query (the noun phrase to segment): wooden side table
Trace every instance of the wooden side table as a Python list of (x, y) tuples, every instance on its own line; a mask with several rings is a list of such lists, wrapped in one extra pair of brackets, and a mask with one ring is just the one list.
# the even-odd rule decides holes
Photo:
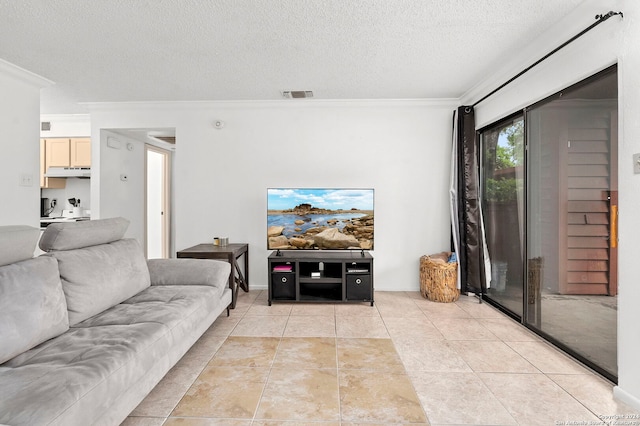
[[(231, 308), (234, 309), (236, 305), (238, 289), (242, 288), (245, 292), (249, 292), (249, 259), (248, 244), (244, 243), (234, 243), (224, 246), (216, 246), (212, 244), (200, 244), (177, 252), (177, 258), (215, 259), (228, 261), (231, 265), (231, 271), (229, 279), (229, 286), (232, 291), (232, 301)], [(238, 259), (244, 255), (244, 275), (238, 263)]]

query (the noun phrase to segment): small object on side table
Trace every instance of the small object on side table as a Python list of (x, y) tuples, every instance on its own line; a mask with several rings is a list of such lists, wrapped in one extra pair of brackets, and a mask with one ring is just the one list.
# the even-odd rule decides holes
[[(238, 290), (241, 287), (245, 292), (249, 292), (249, 259), (248, 244), (244, 243), (233, 243), (222, 246), (211, 244), (200, 244), (177, 252), (177, 258), (184, 258), (213, 259), (228, 261), (231, 265), (231, 273), (229, 279), (229, 286), (232, 291), (232, 301), (231, 308), (234, 309), (236, 305)], [(238, 263), (238, 259), (244, 255), (244, 274)]]

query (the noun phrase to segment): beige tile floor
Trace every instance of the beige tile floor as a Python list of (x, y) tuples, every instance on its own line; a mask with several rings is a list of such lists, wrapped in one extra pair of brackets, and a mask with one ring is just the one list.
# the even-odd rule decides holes
[(479, 304), (475, 298), (463, 296), (455, 303), (444, 304), (427, 301), (417, 292), (376, 292), (374, 307), (367, 304), (268, 304), (265, 290), (242, 293), (230, 317), (221, 316), (127, 419), (123, 426), (183, 426), (370, 425), (525, 425), (598, 424), (600, 416), (638, 413), (612, 398), (613, 385), (582, 366), (487, 304)]

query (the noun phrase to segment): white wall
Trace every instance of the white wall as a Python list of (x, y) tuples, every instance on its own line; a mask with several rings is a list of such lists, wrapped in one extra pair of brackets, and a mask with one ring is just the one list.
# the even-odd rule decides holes
[(624, 20), (616, 16), (601, 24), (586, 35), (565, 48), (527, 74), (476, 107), (477, 126), (481, 127), (552, 94), (618, 62), (619, 90), (619, 241), (618, 350), (618, 365), (619, 385), (615, 390), (616, 395), (640, 410), (640, 363), (636, 362), (640, 350), (640, 333), (637, 328), (640, 323), (640, 286), (638, 282), (637, 261), (640, 257), (640, 227), (636, 224), (640, 206), (640, 175), (634, 175), (632, 167), (632, 153), (640, 153), (640, 71), (640, 4), (637, 0), (617, 1), (588, 0), (543, 35), (537, 43), (524, 49), (520, 56), (504, 66), (495, 77), (480, 84), (466, 95), (463, 103), (469, 104), (501, 83), (527, 65), (594, 22), (594, 16), (611, 10), (624, 12)]
[[(131, 221), (126, 236), (132, 238), (136, 238), (142, 246), (144, 242), (144, 143), (104, 129), (96, 135), (92, 135), (92, 149), (98, 152), (99, 163), (95, 164), (96, 156), (92, 151), (92, 190), (94, 195), (92, 203), (92, 218), (106, 218), (120, 216), (125, 217)], [(111, 143), (112, 147), (108, 145), (109, 140), (116, 143)], [(123, 181), (123, 175), (127, 177)]]
[(40, 138), (74, 137), (89, 137), (91, 133), (91, 126), (89, 114), (42, 114), (39, 121), (48, 122), (51, 124), (50, 130), (40, 130)]
[(630, 402), (640, 411), (640, 364), (637, 357), (640, 352), (640, 332), (638, 326), (640, 322), (640, 289), (637, 264), (640, 257), (640, 228), (637, 221), (640, 210), (640, 175), (633, 175), (632, 155), (640, 152), (640, 77), (640, 50), (638, 46), (640, 39), (640, 3), (634, 0), (621, 1), (625, 13), (624, 36), (620, 51), (620, 95), (621, 124), (620, 128), (621, 142), (619, 146), (619, 202), (620, 206), (619, 223), (619, 286), (618, 321), (619, 385), (616, 395)]
[[(375, 287), (380, 290), (417, 290), (419, 286), (419, 256), (449, 249), (448, 185), (452, 111), (457, 103), (450, 101), (295, 101), (96, 105), (92, 107), (92, 137), (98, 139), (102, 129), (128, 128), (175, 127), (177, 140), (174, 161), (174, 217), (176, 246), (178, 250), (203, 242), (210, 242), (214, 236), (228, 236), (231, 242), (248, 242), (250, 249), (250, 283), (252, 288), (267, 288), (266, 213), (266, 188), (271, 187), (369, 187), (375, 188)], [(120, 173), (142, 170), (142, 158), (125, 164), (125, 153), (116, 154), (113, 149), (105, 148), (105, 133), (102, 134), (99, 182), (92, 179), (99, 188), (100, 200), (93, 199), (93, 207), (103, 217), (122, 215), (136, 221), (142, 220), (142, 211), (135, 211), (137, 190), (120, 197), (123, 186), (118, 177)], [(219, 131), (213, 127), (214, 120), (225, 120), (225, 127)]]
[[(40, 88), (50, 84), (47, 80), (0, 60), (0, 128), (2, 132), (0, 139), (0, 191), (0, 196), (3, 206), (0, 210), (0, 225), (11, 225), (20, 224), (39, 227), (39, 200), (40, 196), (39, 177), (39, 118)], [(31, 182), (23, 182), (23, 178), (29, 178)]]

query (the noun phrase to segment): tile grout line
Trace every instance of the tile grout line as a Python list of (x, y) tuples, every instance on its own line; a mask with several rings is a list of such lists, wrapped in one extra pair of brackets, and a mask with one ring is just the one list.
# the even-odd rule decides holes
[[(201, 375), (208, 366), (211, 361), (219, 351), (227, 340), (229, 336), (225, 336), (223, 341), (220, 345), (206, 362), (200, 370), (196, 369), (197, 373), (194, 378), (191, 382), (186, 390), (182, 395), (178, 401), (173, 406), (166, 417), (161, 417), (164, 418), (163, 424), (166, 423), (169, 418), (171, 418), (173, 413), (178, 406), (191, 389)], [(185, 355), (176, 363), (172, 369), (180, 362)], [(209, 328), (213, 327), (213, 322), (212, 324)]]
[[(463, 357), (462, 359), (482, 384), (488, 393), (492, 395), (495, 400), (509, 415), (517, 425), (521, 424), (515, 415), (503, 402), (491, 389), (486, 382), (467, 362)], [(478, 318), (464, 308), (460, 307), (462, 309), (482, 327), (488, 331), (500, 342), (505, 345), (542, 374), (542, 371), (534, 365), (527, 359), (516, 351), (499, 336), (491, 331), (481, 320), (483, 318)], [(459, 353), (454, 347), (454, 351)], [(512, 373), (503, 373), (507, 375)], [(532, 374), (539, 374), (537, 373), (529, 373)], [(494, 372), (493, 374), (500, 374)]]
[(335, 354), (336, 372), (336, 376), (338, 404), (338, 415), (339, 419), (337, 423), (342, 424), (343, 413), (342, 412), (342, 397), (340, 389), (340, 378), (339, 363), (338, 338), (338, 314), (336, 310), (334, 305), (333, 313), (334, 326), (334, 330)]
[[(263, 398), (265, 394), (269, 380), (271, 376), (276, 357), (281, 346), (283, 337), (281, 335), (278, 339), (278, 345), (277, 345), (272, 359), (269, 366), (269, 370), (267, 375), (259, 398), (255, 408), (253, 416), (251, 419), (251, 424), (258, 420), (256, 417)], [(284, 328), (283, 331), (284, 333)]]
[[(399, 360), (403, 367), (404, 373), (414, 392), (417, 400), (424, 415), (427, 424), (431, 424), (429, 417), (421, 400), (416, 389), (414, 382), (411, 377), (408, 370), (406, 365), (399, 352), (389, 330), (387, 329), (387, 333), (390, 335), (389, 339), (394, 350)], [(383, 316), (382, 318), (384, 324), (386, 329), (387, 326)]]
[[(516, 418), (504, 404), (498, 398), (488, 386), (486, 383), (463, 356), (455, 346), (451, 348), (460, 358), (463, 363), (468, 367), (470, 371), (480, 382), (487, 392), (493, 396), (494, 398), (511, 418), (512, 418), (516, 425), (520, 425), (520, 422)], [(502, 339), (485, 326), (482, 322), (471, 313), (458, 304), (456, 300), (456, 306), (466, 313), (470, 317), (467, 319), (472, 319), (476, 321), (482, 327), (488, 331), (501, 343), (505, 344)], [(434, 327), (439, 330), (443, 337), (445, 341), (450, 342), (452, 341), (445, 336), (438, 328), (434, 323)]]
[[(535, 365), (527, 358), (514, 349), (509, 343), (509, 342), (498, 336), (492, 332), (498, 338), (500, 342), (504, 344), (516, 353), (538, 371), (537, 373), (515, 373), (516, 374), (539, 374), (543, 376), (553, 384), (563, 391), (575, 401), (596, 417), (599, 416), (592, 410), (575, 397), (571, 392), (563, 387), (548, 375), (553, 373), (547, 373)], [(491, 390), (480, 376), (478, 376), (487, 389), (505, 409), (508, 412), (513, 416), (513, 415), (497, 396)], [(472, 315), (480, 324), (483, 327), (491, 331), (482, 320), (488, 318), (476, 317)], [(501, 372), (494, 372), (493, 374), (515, 374), (513, 373)], [(552, 348), (558, 350), (553, 345), (547, 344)], [(514, 420), (520, 425), (518, 421), (514, 416)], [(573, 361), (577, 362), (576, 360), (570, 359)], [(565, 373), (557, 373), (560, 374), (567, 374)], [(542, 343), (548, 343), (547, 341)]]
[(338, 345), (337, 326), (337, 322), (335, 317), (336, 313), (334, 308), (334, 323), (336, 323), (336, 336), (334, 337), (335, 347), (335, 364), (336, 378), (338, 405), (338, 422), (340, 425), (343, 423), (342, 402), (342, 396), (340, 383), (339, 354)]

